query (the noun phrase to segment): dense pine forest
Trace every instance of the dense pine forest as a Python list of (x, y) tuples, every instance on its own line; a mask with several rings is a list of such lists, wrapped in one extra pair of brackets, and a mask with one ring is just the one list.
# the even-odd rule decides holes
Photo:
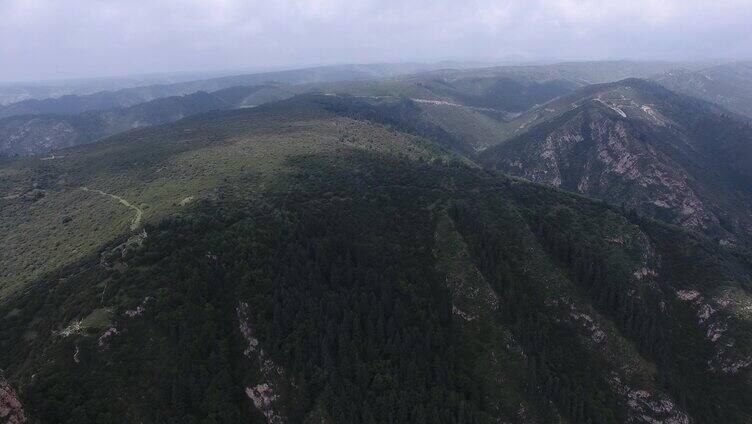
[[(701, 236), (594, 201), (483, 170), (456, 159), (423, 159), (347, 148), (335, 155), (312, 153), (288, 158), (289, 171), (259, 192), (251, 175), (217, 186), (214, 199), (196, 202), (182, 213), (145, 226), (137, 241), (117, 238), (90, 257), (41, 277), (38, 283), (2, 304), (0, 361), (19, 384), (33, 422), (347, 422), (486, 423), (504, 421), (619, 423), (639, 414), (684, 422), (690, 416), (699, 422), (746, 422), (750, 397), (743, 375), (710, 374), (704, 365), (715, 349), (702, 328), (691, 327), (695, 312), (673, 293), (690, 286), (704, 293), (730, 281), (748, 291), (751, 262), (744, 252), (714, 248)], [(742, 321), (732, 331), (749, 331)]]

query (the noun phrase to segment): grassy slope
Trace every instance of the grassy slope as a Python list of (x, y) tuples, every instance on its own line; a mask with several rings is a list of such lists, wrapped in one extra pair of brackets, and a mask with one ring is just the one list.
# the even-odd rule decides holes
[[(397, 134), (385, 128), (343, 118), (335, 118), (320, 110), (302, 110), (292, 115), (242, 110), (217, 116), (208, 115), (187, 119), (173, 126), (158, 127), (127, 133), (94, 146), (66, 150), (53, 160), (31, 158), (14, 161), (5, 160), (0, 171), (4, 175), (0, 203), (2, 229), (0, 236), (4, 248), (0, 257), (0, 292), (5, 292), (42, 274), (91, 254), (102, 243), (126, 231), (134, 212), (109, 198), (80, 190), (85, 187), (117, 195), (140, 207), (147, 222), (154, 222), (179, 210), (186, 199), (215, 198), (218, 183), (244, 175), (254, 175), (260, 185), (272, 176), (285, 171), (283, 160), (290, 155), (348, 149), (355, 141), (365, 149), (380, 151), (398, 150), (407, 155), (420, 155), (425, 143), (414, 137)], [(393, 143), (385, 144), (384, 139), (393, 139)]]

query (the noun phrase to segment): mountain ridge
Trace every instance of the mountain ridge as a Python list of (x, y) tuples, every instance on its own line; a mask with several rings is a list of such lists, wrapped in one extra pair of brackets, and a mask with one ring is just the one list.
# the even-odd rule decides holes
[(672, 70), (656, 77), (655, 80), (667, 88), (680, 93), (696, 97), (719, 104), (732, 111), (752, 118), (752, 62), (734, 62), (696, 70), (681, 69)]
[[(531, 111), (537, 122), (524, 132), (481, 153), (481, 163), (533, 180), (602, 198), (692, 228), (709, 230), (711, 226), (720, 235), (727, 231), (748, 237), (751, 229), (748, 219), (750, 188), (749, 168), (752, 149), (752, 130), (747, 122), (743, 122), (713, 104), (672, 93), (653, 83), (640, 80), (626, 80), (616, 83), (588, 87), (573, 94), (557, 99), (542, 107), (552, 111), (542, 117)], [(672, 217), (663, 212), (675, 213)]]

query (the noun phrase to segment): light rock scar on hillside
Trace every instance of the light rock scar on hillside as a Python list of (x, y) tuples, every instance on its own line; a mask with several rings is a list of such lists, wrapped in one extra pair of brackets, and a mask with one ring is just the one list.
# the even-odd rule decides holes
[(252, 386), (246, 387), (244, 391), (255, 407), (265, 416), (268, 423), (273, 424), (287, 423), (287, 418), (283, 415), (278, 406), (280, 399), (278, 392), (278, 386), (284, 376), (284, 370), (273, 362), (265, 353), (258, 340), (254, 337), (254, 333), (250, 323), (250, 312), (248, 303), (241, 302), (236, 310), (239, 322), (239, 328), (247, 344), (244, 355), (249, 358), (256, 358), (259, 365), (259, 370), (263, 380)]
[(23, 410), (20, 400), (8, 381), (7, 381), (2, 377), (0, 377), (0, 422), (7, 424), (18, 424), (27, 422), (27, 419)]
[(659, 423), (674, 424), (689, 424), (693, 422), (691, 418), (683, 411), (676, 404), (673, 400), (662, 394), (642, 389), (635, 389), (622, 382), (618, 376), (612, 376), (608, 381), (613, 390), (620, 394), (627, 399), (627, 403), (633, 414), (626, 422), (635, 423), (646, 423), (655, 424)]
[(634, 207), (670, 212), (672, 223), (696, 230), (703, 230), (718, 222), (694, 188), (692, 179), (687, 171), (651, 145), (643, 142), (637, 132), (629, 124), (604, 118), (596, 112), (582, 112), (572, 119), (538, 138), (536, 142), (528, 143), (523, 146), (512, 144), (505, 151), (499, 162), (501, 167), (526, 179), (558, 187), (575, 190), (587, 195)]
[[(112, 325), (101, 334), (98, 339), (98, 348), (103, 351), (109, 347), (109, 343), (112, 338), (119, 335), (123, 332), (123, 326), (124, 322), (120, 321), (120, 330), (117, 325)], [(133, 309), (125, 310), (122, 315), (126, 319), (134, 319), (142, 316), (146, 310), (148, 302), (155, 300), (150, 296), (146, 296), (141, 303)]]
[(99, 190), (95, 189), (90, 189), (85, 186), (80, 188), (87, 192), (92, 192), (100, 195), (109, 197), (116, 200), (121, 204), (135, 211), (135, 215), (130, 226), (131, 231), (137, 230), (141, 223), (143, 215), (143, 211), (138, 207), (132, 204), (128, 201), (122, 197)]
[(714, 297), (705, 297), (699, 291), (692, 289), (675, 290), (677, 299), (688, 304), (695, 310), (698, 326), (704, 329), (707, 339), (713, 344), (714, 354), (707, 362), (708, 370), (730, 375), (735, 375), (741, 372), (749, 372), (752, 361), (752, 355), (749, 355), (749, 341), (733, 336), (733, 322), (746, 321), (752, 313), (752, 301), (740, 290), (732, 288), (726, 288)]

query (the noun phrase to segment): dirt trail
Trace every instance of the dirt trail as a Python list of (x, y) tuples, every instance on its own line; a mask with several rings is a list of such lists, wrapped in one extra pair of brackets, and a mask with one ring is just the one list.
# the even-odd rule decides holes
[(498, 110), (492, 108), (478, 107), (461, 104), (443, 100), (435, 100), (415, 98), (410, 98), (410, 100), (419, 103), (436, 105), (451, 106), (456, 107), (467, 108), (478, 111), (483, 111), (498, 112)]
[(136, 214), (131, 223), (130, 227), (131, 231), (135, 231), (140, 226), (143, 215), (143, 211), (141, 209), (127, 201), (127, 200), (119, 196), (95, 189), (90, 189), (85, 186), (81, 187), (82, 191), (92, 192), (100, 195), (109, 197), (116, 200), (121, 204), (135, 211)]
[(605, 106), (613, 110), (618, 113), (618, 114), (624, 118), (627, 118), (627, 114), (620, 108), (614, 105), (603, 100), (599, 97), (595, 99), (595, 100), (599, 102)]

